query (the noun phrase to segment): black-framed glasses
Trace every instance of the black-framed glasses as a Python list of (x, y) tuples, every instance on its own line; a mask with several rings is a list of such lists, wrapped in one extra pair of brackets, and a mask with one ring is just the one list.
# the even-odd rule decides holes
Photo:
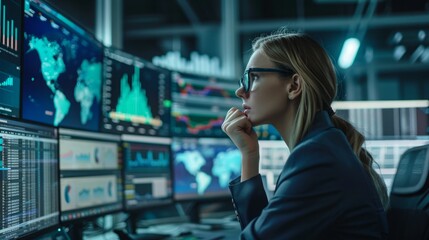
[(250, 91), (252, 82), (251, 72), (269, 72), (280, 73), (290, 75), (294, 73), (294, 71), (290, 69), (285, 70), (287, 69), (268, 68), (248, 68), (244, 73), (243, 75), (239, 81), (239, 86), (242, 87), (247, 94)]

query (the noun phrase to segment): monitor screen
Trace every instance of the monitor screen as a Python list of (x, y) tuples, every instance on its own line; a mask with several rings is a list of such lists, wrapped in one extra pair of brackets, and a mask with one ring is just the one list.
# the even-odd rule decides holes
[(106, 80), (103, 86), (103, 104), (102, 108), (103, 116), (102, 127), (104, 131), (129, 134), (141, 134), (155, 136), (169, 136), (170, 132), (171, 98), (171, 93), (170, 89), (171, 81), (171, 75), (169, 71), (155, 66), (150, 63), (136, 57), (114, 49), (105, 49), (104, 70), (104, 75)]
[(259, 168), (260, 175), (266, 180), (266, 186), (267, 190), (273, 192), (275, 189), (277, 180), (290, 154), (290, 152), (286, 144), (283, 140), (263, 140), (259, 142), (259, 151), (260, 155)]
[(89, 33), (85, 31), (70, 20), (41, 1), (26, 2), (24, 24), (24, 65), (22, 97), (23, 102), (22, 113), (24, 119), (45, 123), (50, 125), (90, 130), (98, 130), (100, 110), (100, 105), (102, 78), (102, 45), (90, 37)]
[(332, 104), (333, 109), (335, 109), (337, 115), (352, 123), (356, 129), (365, 134), (366, 139), (376, 140), (397, 139), (409, 139), (425, 137), (429, 135), (429, 100), (402, 100), (400, 101), (339, 101)]
[(0, 118), (0, 212), (0, 239), (15, 239), (23, 237), (57, 225), (59, 221), (58, 168), (58, 134), (55, 128), (46, 126), (42, 126)]
[(259, 140), (282, 140), (282, 138), (278, 131), (271, 125), (265, 124), (266, 125), (262, 125), (254, 127), (253, 128), (255, 131), (257, 135)]
[(23, 9), (22, 6), (22, 1), (18, 0), (8, 0), (6, 1), (0, 1), (0, 114), (13, 117), (19, 117), (20, 107), (20, 82), (21, 60), (21, 21)]
[(241, 155), (239, 151), (229, 139), (213, 138), (173, 138), (172, 149), (174, 161), (174, 198), (178, 200), (197, 199), (223, 197), (229, 196), (229, 190), (228, 188), (229, 182), (241, 174)]
[(224, 118), (228, 110), (233, 106), (241, 108), (241, 100), (235, 96), (235, 91), (239, 85), (234, 81), (212, 77), (202, 76), (180, 73), (175, 72), (172, 77), (172, 92), (173, 96), (172, 119), (172, 135), (176, 136), (189, 137), (195, 136), (202, 137), (227, 137), (221, 128)]
[(74, 130), (61, 128), (59, 139), (60, 146), (59, 150), (60, 158), (60, 180), (61, 212), (61, 221), (71, 221), (79, 219), (88, 218), (117, 211), (122, 210), (122, 192), (120, 144), (120, 135), (115, 135)]
[(131, 135), (122, 135), (124, 160), (125, 198), (125, 208), (128, 210), (156, 205), (164, 204), (172, 202), (171, 169), (170, 153), (171, 138), (163, 138), (147, 137)]

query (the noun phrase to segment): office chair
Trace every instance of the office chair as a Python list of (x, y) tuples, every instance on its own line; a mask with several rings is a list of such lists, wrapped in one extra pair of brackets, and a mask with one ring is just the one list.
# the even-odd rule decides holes
[(387, 214), (389, 225), (389, 240), (411, 240), (429, 240), (429, 150), (429, 144), (423, 146), (415, 147), (408, 150), (401, 156), (397, 170), (394, 179), (390, 196), (390, 205)]

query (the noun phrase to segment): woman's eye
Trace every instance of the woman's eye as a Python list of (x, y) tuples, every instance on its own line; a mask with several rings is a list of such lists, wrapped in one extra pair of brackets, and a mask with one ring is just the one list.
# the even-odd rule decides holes
[(258, 79), (259, 77), (257, 74), (253, 73), (251, 73), (250, 76), (251, 76), (251, 80), (254, 81)]

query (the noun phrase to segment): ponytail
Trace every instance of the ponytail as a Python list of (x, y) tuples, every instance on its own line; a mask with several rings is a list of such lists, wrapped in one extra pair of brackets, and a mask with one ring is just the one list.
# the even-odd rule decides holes
[(344, 133), (352, 148), (364, 168), (370, 176), (374, 183), (376, 190), (384, 208), (387, 209), (388, 201), (387, 188), (383, 180), (372, 167), (374, 160), (370, 153), (362, 146), (365, 141), (365, 137), (358, 131), (347, 121), (333, 114), (331, 117), (333, 124)]

